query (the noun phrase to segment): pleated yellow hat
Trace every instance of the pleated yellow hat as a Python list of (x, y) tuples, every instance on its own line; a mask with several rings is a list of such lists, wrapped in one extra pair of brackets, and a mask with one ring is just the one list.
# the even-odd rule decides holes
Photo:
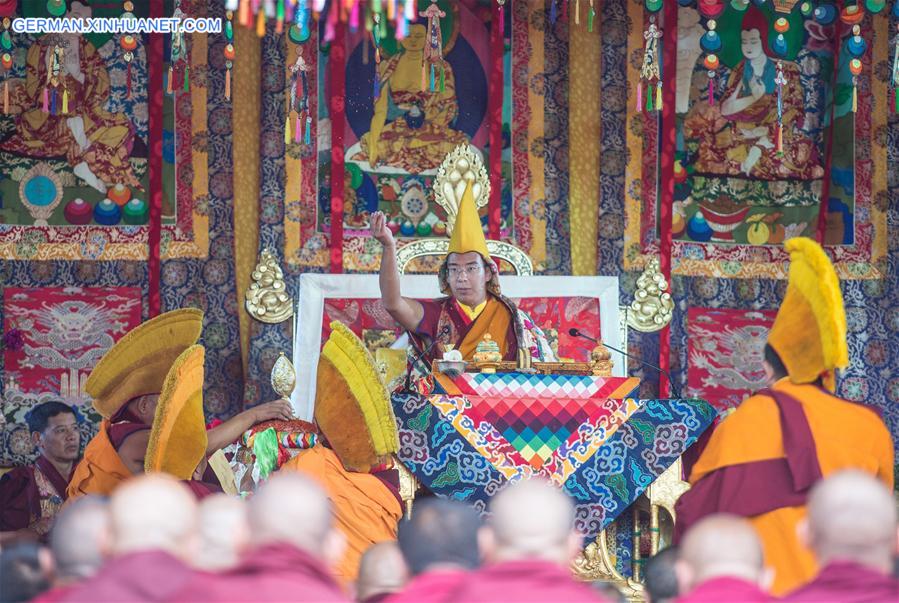
[(487, 249), (486, 240), (476, 206), (472, 189), (472, 185), (469, 180), (460, 203), (450, 239), (448, 253), (466, 253), (474, 251), (479, 253), (486, 260), (491, 260)]
[(85, 385), (85, 390), (93, 399), (93, 406), (103, 418), (110, 418), (124, 405), (134, 398), (144, 395), (161, 393), (167, 373), (178, 356), (199, 339), (202, 330), (203, 312), (199, 309), (187, 308), (165, 313), (146, 322), (133, 329), (109, 349), (92, 371)]
[(398, 451), (399, 445), (395, 419), (388, 392), (379, 373), (374, 359), (361, 340), (347, 327), (335, 320), (331, 325), (331, 335), (323, 347), (318, 366), (315, 409), (315, 422), (346, 469), (354, 471), (366, 472), (390, 461), (390, 455)]
[(192, 345), (175, 360), (167, 374), (156, 409), (145, 459), (145, 471), (166, 473), (183, 480), (190, 479), (198, 465), (205, 455), (208, 442), (203, 407), (203, 391), (205, 351), (202, 345)]
[(768, 337), (768, 342), (777, 353), (786, 368), (791, 381), (798, 384), (811, 383), (822, 377), (825, 386), (832, 390), (835, 386), (835, 369), (848, 366), (848, 351), (846, 339), (846, 317), (838, 278), (832, 264), (821, 246), (811, 238), (797, 237), (786, 241), (785, 248), (790, 254), (791, 261), (786, 294)]

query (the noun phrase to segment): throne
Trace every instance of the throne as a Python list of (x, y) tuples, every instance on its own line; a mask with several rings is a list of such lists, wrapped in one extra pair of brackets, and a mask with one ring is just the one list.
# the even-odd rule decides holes
[[(619, 306), (618, 279), (610, 277), (534, 276), (533, 264), (525, 252), (512, 244), (498, 241), (487, 241), (491, 257), (501, 260), (506, 272), (501, 278), (503, 293), (533, 315), (534, 308), (541, 307), (559, 328), (556, 340), (559, 357), (582, 355), (574, 360), (588, 360), (592, 346), (566, 339), (567, 323), (619, 349), (627, 349), (628, 329), (649, 332), (659, 330), (670, 321), (673, 305), (657, 261), (651, 262), (639, 280), (634, 302), (627, 306)], [(298, 386), (291, 399), (299, 418), (312, 420), (315, 395), (315, 378), (320, 349), (327, 337), (330, 320), (340, 320), (356, 332), (375, 354), (386, 347), (402, 350), (406, 344), (379, 303), (380, 293), (377, 275), (344, 275), (302, 274), (300, 280), (294, 355)], [(681, 479), (681, 464), (679, 458), (659, 474), (631, 506), (598, 533), (575, 562), (573, 570), (581, 579), (613, 582), (629, 599), (642, 600), (641, 558), (670, 543), (675, 519), (674, 503), (687, 486)], [(396, 251), (400, 273), (411, 272), (420, 260), (447, 254), (448, 240), (424, 239), (405, 244)], [(441, 297), (434, 274), (406, 274), (403, 279), (403, 295), (423, 299)], [(613, 351), (611, 377), (626, 377), (627, 358)], [(453, 162), (463, 156), (475, 173), (479, 159), (456, 151), (446, 159)], [(459, 166), (451, 164), (440, 167), (436, 189), (441, 202), (441, 173), (444, 177)], [(490, 189), (487, 182), (476, 198), (479, 206), (485, 205)], [(622, 554), (622, 541), (629, 541), (627, 555)], [(467, 172), (456, 169), (463, 180)], [(452, 194), (452, 187), (446, 187), (444, 194)], [(627, 563), (620, 562), (626, 556), (631, 557)], [(640, 404), (632, 400), (635, 409)]]

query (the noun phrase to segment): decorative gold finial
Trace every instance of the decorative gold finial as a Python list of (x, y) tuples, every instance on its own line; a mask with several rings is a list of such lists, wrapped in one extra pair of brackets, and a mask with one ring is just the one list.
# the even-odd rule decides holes
[(490, 333), (485, 333), (481, 341), (477, 344), (475, 353), (472, 358), (483, 373), (495, 373), (498, 366), (502, 360), (502, 356), (499, 345), (492, 337)]
[(435, 201), (447, 212), (447, 236), (451, 235), (455, 223), (457, 212), (468, 182), (472, 182), (472, 192), (475, 202), (476, 208), (484, 207), (488, 203), (490, 191), (490, 184), (488, 175), (480, 155), (476, 148), (467, 143), (458, 146), (445, 157), (437, 172), (434, 183), (434, 193)]
[(591, 360), (591, 371), (594, 376), (611, 377), (614, 364), (611, 358), (611, 352), (600, 342), (592, 351), (590, 356)]
[(292, 299), (287, 293), (282, 271), (273, 252), (266, 248), (261, 254), (259, 262), (251, 275), (253, 281), (247, 290), (245, 307), (252, 317), (262, 322), (273, 324), (277, 324), (291, 317), (294, 311)]
[(274, 364), (271, 373), (271, 383), (273, 390), (285, 400), (289, 400), (296, 384), (296, 373), (293, 365), (282, 351)]
[(674, 303), (668, 289), (669, 285), (660, 271), (660, 263), (658, 258), (652, 258), (644, 271), (637, 280), (637, 290), (634, 296), (634, 300), (627, 310), (627, 322), (630, 327), (641, 332), (653, 332), (661, 330), (671, 321), (674, 307)]

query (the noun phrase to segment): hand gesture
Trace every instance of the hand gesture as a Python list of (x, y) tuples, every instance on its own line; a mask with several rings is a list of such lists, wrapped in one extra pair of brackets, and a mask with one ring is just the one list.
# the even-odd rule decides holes
[(758, 100), (766, 94), (766, 88), (764, 82), (757, 78), (753, 78), (750, 82), (750, 87), (751, 93), (754, 99)]
[(269, 420), (291, 420), (295, 419), (292, 408), (289, 402), (283, 399), (280, 399), (262, 404), (253, 408), (252, 411), (254, 412), (253, 421), (254, 424)]
[(373, 237), (384, 246), (391, 246), (395, 244), (393, 234), (387, 226), (387, 220), (385, 215), (382, 211), (378, 211), (371, 214), (371, 221), (370, 232)]

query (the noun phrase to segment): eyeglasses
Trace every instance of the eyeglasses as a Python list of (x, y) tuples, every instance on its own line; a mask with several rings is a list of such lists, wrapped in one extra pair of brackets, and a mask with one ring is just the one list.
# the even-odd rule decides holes
[(453, 279), (457, 279), (464, 274), (468, 277), (472, 277), (482, 272), (484, 268), (483, 264), (474, 264), (462, 267), (454, 266), (449, 266), (447, 270), (449, 278)]

